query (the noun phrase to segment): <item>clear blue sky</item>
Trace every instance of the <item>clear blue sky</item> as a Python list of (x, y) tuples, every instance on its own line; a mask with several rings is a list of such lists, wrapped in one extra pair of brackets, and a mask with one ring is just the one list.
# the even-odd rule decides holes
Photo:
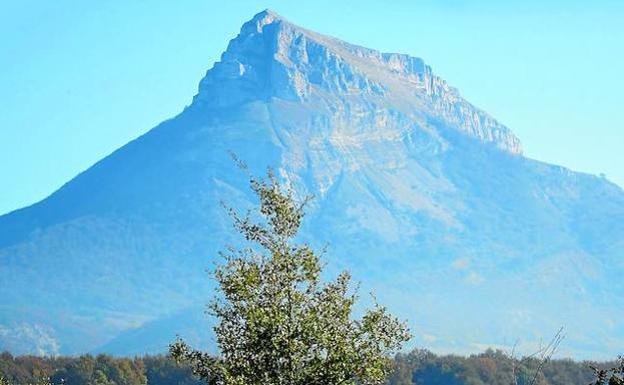
[(191, 101), (201, 77), (219, 56), (242, 23), (264, 8), (271, 8), (297, 24), (368, 47), (420, 56), (471, 101), (511, 128), (522, 139), (528, 156), (581, 171), (606, 174), (609, 179), (624, 187), (624, 0), (525, 0), (511, 1), (487, 0), (302, 1), (57, 1), (0, 0), (0, 214), (34, 203), (110, 152), (175, 114)]

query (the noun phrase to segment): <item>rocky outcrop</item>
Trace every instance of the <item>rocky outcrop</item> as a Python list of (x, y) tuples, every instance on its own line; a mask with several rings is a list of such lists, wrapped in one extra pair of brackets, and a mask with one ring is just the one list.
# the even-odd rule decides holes
[(263, 11), (243, 25), (240, 34), (230, 42), (220, 61), (209, 71), (201, 82), (194, 103), (207, 108), (221, 108), (260, 99), (278, 98), (302, 102), (312, 102), (329, 94), (335, 99), (363, 97), (378, 101), (381, 106), (384, 98), (401, 99), (406, 114), (427, 115), (427, 119), (441, 119), (457, 130), (515, 154), (522, 154), (522, 148), (519, 140), (509, 129), (463, 99), (456, 90), (434, 74), (431, 69), (422, 59), (400, 54), (385, 53), (357, 46), (298, 27), (270, 11)]

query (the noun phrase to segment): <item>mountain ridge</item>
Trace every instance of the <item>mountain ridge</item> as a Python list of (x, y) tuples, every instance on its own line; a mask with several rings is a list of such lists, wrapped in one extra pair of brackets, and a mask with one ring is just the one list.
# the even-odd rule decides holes
[[(496, 145), (513, 153), (522, 154), (522, 147), (518, 138), (507, 128), (482, 111), (465, 102), (454, 88), (432, 73), (431, 69), (422, 59), (403, 54), (386, 53), (350, 44), (336, 38), (324, 36), (292, 24), (274, 12), (267, 10), (256, 15), (241, 28), (241, 33), (231, 41), (221, 58), (200, 82), (199, 93), (193, 98), (193, 103), (210, 106), (214, 104), (223, 108), (223, 98), (229, 103), (254, 99), (244, 91), (253, 90), (265, 97), (275, 96), (288, 100), (304, 100), (315, 87), (327, 92), (356, 95), (363, 93), (383, 98), (396, 98), (400, 100), (413, 100), (414, 88), (418, 97), (426, 96), (435, 100), (434, 106), (440, 116), (469, 134)], [(268, 66), (258, 65), (253, 61), (255, 54), (266, 61), (265, 56), (274, 56)], [(398, 92), (390, 92), (384, 84), (394, 80), (401, 86)], [(212, 82), (213, 75), (221, 84), (224, 78), (235, 80), (223, 84), (221, 89)], [(226, 86), (241, 92), (226, 92), (222, 95)], [(222, 99), (215, 98), (214, 94), (220, 95)], [(263, 76), (257, 72), (268, 72)], [(328, 77), (328, 73), (339, 74)]]
[(190, 107), (99, 161), (42, 202), (0, 217), (0, 277), (11, 277), (11, 284), (0, 285), (0, 346), (19, 352), (73, 353), (91, 351), (135, 354), (141, 346), (163, 349), (178, 333), (210, 346), (209, 328), (197, 320), (176, 322), (177, 315), (201, 308), (213, 289), (204, 272), (224, 245), (241, 243), (232, 233), (229, 220), (219, 203), (222, 199), (241, 211), (255, 205), (246, 178), (229, 158), (231, 151), (248, 164), (253, 175), (263, 175), (267, 166), (274, 167), (279, 178), (302, 196), (311, 194), (317, 197), (310, 205), (301, 238), (317, 246), (330, 243), (329, 274), (345, 267), (395, 313), (409, 320), (416, 335), (414, 343), (438, 351), (470, 352), (483, 344), (495, 346), (520, 338), (527, 342), (547, 338), (563, 323), (569, 325), (571, 356), (594, 358), (616, 353), (624, 337), (617, 320), (622, 318), (624, 284), (617, 279), (624, 269), (620, 250), (624, 250), (624, 191), (606, 180), (525, 158), (519, 140), (505, 127), (464, 100), (420, 59), (357, 47), (289, 24), (271, 12), (260, 13), (243, 26), (214, 67), (207, 72)]

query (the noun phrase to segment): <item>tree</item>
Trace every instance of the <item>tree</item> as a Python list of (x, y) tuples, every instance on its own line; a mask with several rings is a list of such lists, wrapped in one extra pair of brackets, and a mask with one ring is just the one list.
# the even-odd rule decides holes
[(604, 369), (600, 369), (591, 364), (590, 368), (594, 371), (595, 379), (590, 385), (624, 385), (624, 355), (618, 359), (617, 365), (609, 368)]
[(77, 358), (56, 372), (51, 378), (51, 382), (55, 384), (65, 384), (104, 385), (143, 385), (147, 383), (144, 366), (142, 360), (132, 360), (125, 358), (115, 358), (105, 355), (99, 355), (95, 357), (89, 355), (85, 355)]
[(195, 377), (192, 373), (192, 369), (185, 365), (177, 365), (176, 362), (169, 357), (157, 355), (159, 356), (146, 356), (142, 358), (145, 369), (146, 382), (150, 385), (169, 385), (173, 384), (178, 385), (202, 385), (203, 382)]
[(297, 202), (291, 189), (282, 188), (270, 170), (267, 178), (259, 179), (250, 176), (251, 187), (259, 199), (259, 211), (241, 216), (233, 209), (229, 209), (235, 228), (252, 246), (223, 253), (224, 263), (216, 268), (214, 276), (218, 284), (218, 293), (209, 305), (209, 312), (219, 320), (214, 330), (220, 354), (217, 358), (204, 352), (193, 350), (181, 339), (170, 345), (170, 353), (177, 360), (189, 363), (197, 375), (212, 385), (324, 385), (381, 384), (390, 372), (392, 362), (390, 355), (398, 350), (410, 337), (407, 327), (377, 304), (359, 319), (353, 319), (352, 312), (358, 291), (352, 288), (349, 273), (343, 272), (334, 281), (322, 283), (320, 277), (322, 270), (320, 259), (308, 245), (294, 243), (304, 215), (304, 208), (309, 199)]

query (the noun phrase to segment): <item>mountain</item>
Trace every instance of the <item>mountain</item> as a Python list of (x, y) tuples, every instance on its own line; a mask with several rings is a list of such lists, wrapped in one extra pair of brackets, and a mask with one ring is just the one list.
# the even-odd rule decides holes
[(568, 334), (563, 353), (579, 357), (605, 358), (617, 354), (624, 343), (624, 254), (624, 191), (605, 179), (523, 157), (520, 141), (509, 129), (467, 101), (418, 58), (359, 47), (297, 26), (266, 10), (243, 25), (240, 33), (201, 81), (196, 97), (181, 113), (109, 155), (40, 202), (0, 217), (0, 349), (41, 354), (92, 352), (127, 354), (162, 351), (178, 332), (203, 346), (214, 346), (201, 309), (213, 289), (207, 275), (220, 249), (238, 242), (221, 202), (243, 210), (255, 205), (246, 177), (230, 158), (231, 151), (248, 164), (254, 174), (263, 175), (268, 165), (301, 195), (315, 195), (307, 211), (302, 238), (319, 249), (328, 244), (326, 258), (330, 275), (346, 267), (362, 285), (363, 301), (370, 290), (398, 316), (408, 319), (415, 336), (413, 344), (438, 351), (469, 352), (521, 341), (520, 348), (527, 350), (565, 324)]

